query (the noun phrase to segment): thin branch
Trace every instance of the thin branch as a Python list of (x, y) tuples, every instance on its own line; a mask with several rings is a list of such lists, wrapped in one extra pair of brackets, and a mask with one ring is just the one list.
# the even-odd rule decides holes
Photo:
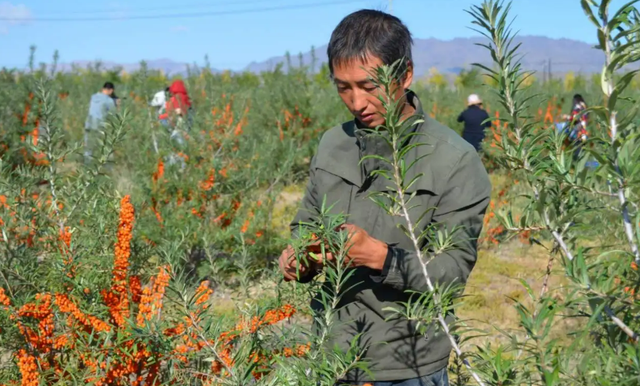
[(46, 146), (45, 151), (48, 163), (49, 181), (48, 181), (52, 197), (52, 206), (57, 219), (58, 219), (58, 225), (61, 232), (64, 231), (64, 221), (61, 216), (58, 206), (58, 199), (55, 181), (57, 174), (55, 166), (56, 164), (56, 158), (54, 154), (53, 142), (52, 142), (54, 133), (52, 133), (50, 118), (48, 113), (50, 107), (48, 103), (49, 99), (43, 85), (39, 86), (42, 99), (44, 103), (43, 109), (45, 113), (45, 115), (42, 123), (38, 129), (42, 128), (45, 133), (44, 137)]
[(553, 254), (555, 253), (550, 253), (545, 275), (543, 279), (543, 283), (542, 288), (540, 293), (540, 297), (544, 296), (548, 289), (548, 285), (549, 281), (552, 271), (552, 267), (555, 255)]
[(588, 189), (588, 191), (595, 194), (604, 196), (609, 197), (616, 197), (618, 196), (614, 193), (600, 191), (592, 189)]
[(204, 335), (202, 331), (199, 326), (198, 321), (194, 317), (193, 313), (188, 313), (192, 325), (196, 331), (201, 340), (211, 351), (219, 362), (224, 366), (227, 371), (236, 382), (237, 380), (237, 376), (233, 370), (233, 368), (226, 363), (224, 359), (220, 356), (215, 348)]
[(428, 262), (424, 262), (424, 258), (418, 237), (416, 235), (415, 227), (409, 214), (408, 209), (408, 205), (405, 199), (404, 195), (400, 160), (398, 158), (398, 142), (394, 135), (393, 142), (393, 159), (392, 163), (394, 180), (399, 204), (402, 210), (402, 216), (405, 220), (407, 225), (408, 234), (412, 242), (418, 258), (421, 264), (423, 275), (427, 284), (429, 291), (433, 293), (433, 297), (437, 312), (437, 319), (443, 330), (447, 336), (452, 346), (458, 357), (462, 359), (463, 364), (470, 373), (478, 385), (484, 386), (484, 384), (478, 375), (472, 368), (467, 359), (462, 357), (462, 351), (452, 333), (442, 313), (440, 305), (440, 297), (433, 284), (428, 272), (427, 267)]
[[(605, 311), (612, 321), (624, 332), (637, 343), (639, 339), (638, 335), (629, 328), (623, 321), (618, 318), (608, 306), (606, 306)], [(573, 256), (571, 252), (567, 246), (562, 236), (557, 231), (550, 228), (553, 236), (559, 246), (562, 250), (565, 255), (569, 260), (573, 260)], [(548, 215), (545, 210), (544, 219), (546, 224), (550, 227), (550, 223)]]
[[(561, 234), (554, 228), (553, 228), (548, 214), (545, 209), (543, 216), (544, 221), (546, 226), (548, 230), (552, 235), (555, 241), (558, 245), (566, 257), (571, 261), (574, 257), (571, 251), (564, 240)], [(539, 196), (537, 188), (533, 186), (534, 193), (537, 198)]]
[(636, 343), (637, 343), (640, 337), (628, 326), (620, 319), (615, 315), (609, 306), (605, 306), (604, 311), (616, 325)]
[[(618, 179), (618, 188), (617, 195), (622, 213), (624, 230), (629, 243), (631, 251), (635, 258), (636, 264), (640, 263), (640, 253), (635, 238), (628, 210), (627, 199), (624, 192), (625, 180), (621, 173), (618, 157), (615, 158), (614, 164), (616, 172), (621, 176)], [(612, 61), (614, 48), (609, 27), (608, 13), (605, 9), (601, 16), (603, 27), (599, 28), (601, 32), (607, 39), (604, 49), (605, 55), (605, 68), (608, 69)], [(618, 125), (617, 116), (618, 112), (615, 110), (611, 110), (609, 120), (611, 136), (611, 145), (617, 154), (620, 150), (620, 146), (616, 139), (618, 135)], [(605, 95), (609, 101), (615, 89), (614, 79), (613, 74), (607, 74), (605, 86)]]
[(505, 230), (516, 233), (531, 232), (537, 232), (548, 229), (545, 227), (540, 227), (542, 226), (538, 227), (505, 227)]
[[(555, 230), (552, 230), (551, 232), (555, 240), (564, 253), (566, 257), (570, 260), (573, 260), (574, 256), (573, 255), (566, 244), (561, 234)], [(545, 215), (546, 219), (544, 220), (547, 221), (549, 216)]]

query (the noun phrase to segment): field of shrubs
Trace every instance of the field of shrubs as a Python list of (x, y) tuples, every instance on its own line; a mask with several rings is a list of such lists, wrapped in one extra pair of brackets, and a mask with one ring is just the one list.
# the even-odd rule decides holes
[[(28, 70), (2, 69), (0, 77), (0, 385), (332, 385), (353, 368), (367, 368), (358, 347), (342, 353), (324, 344), (333, 327), (340, 292), (329, 292), (323, 315), (312, 314), (308, 302), (324, 280), (340, 282), (350, 271), (342, 266), (326, 267), (321, 278), (309, 284), (283, 282), (276, 259), (288, 243), (300, 247), (318, 237), (337, 245), (345, 240), (338, 233), (320, 228), (292, 241), (289, 228), (308, 177), (309, 162), (324, 131), (349, 119), (325, 66), (315, 73), (294, 58), (271, 73), (213, 74), (208, 66), (192, 67), (183, 78), (193, 103), (193, 125), (183, 131), (184, 145), (177, 144), (149, 105), (150, 98), (176, 78), (142, 67), (134, 73), (102, 69), (100, 64), (63, 73), (42, 64), (33, 46)], [(456, 310), (456, 323), (441, 329), (459, 342), (449, 362), (451, 385), (640, 385), (640, 324), (639, 221), (640, 147), (637, 115), (640, 78), (623, 66), (636, 61), (640, 21), (636, 8), (609, 9), (608, 1), (582, 0), (607, 64), (601, 75), (568, 74), (543, 83), (522, 71), (511, 48), (508, 5), (489, 0), (469, 10), (495, 57), (494, 67), (466, 69), (451, 83), (435, 71), (413, 86), (430, 116), (459, 132), (462, 128), (456, 120), (469, 93), (480, 93), (494, 122), (486, 137), (481, 158), (491, 176), (494, 191), (479, 244), (478, 263), (463, 294), (437, 288), (417, 304), (397, 312), (399, 316), (438, 326), (441, 315)], [(116, 113), (110, 116), (93, 163), (83, 163), (83, 134), (89, 99), (107, 80), (114, 83), (121, 102)], [(573, 144), (554, 126), (571, 108), (571, 97), (581, 92), (590, 107), (590, 136), (578, 160), (573, 158)]]

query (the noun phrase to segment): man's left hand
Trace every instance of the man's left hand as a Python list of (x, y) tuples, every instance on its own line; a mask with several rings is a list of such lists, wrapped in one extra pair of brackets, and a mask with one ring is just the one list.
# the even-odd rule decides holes
[(349, 236), (347, 243), (347, 259), (349, 264), (356, 267), (367, 267), (376, 270), (382, 270), (386, 259), (388, 248), (387, 244), (369, 235), (364, 229), (352, 224), (344, 224), (337, 229), (343, 230), (348, 232)]

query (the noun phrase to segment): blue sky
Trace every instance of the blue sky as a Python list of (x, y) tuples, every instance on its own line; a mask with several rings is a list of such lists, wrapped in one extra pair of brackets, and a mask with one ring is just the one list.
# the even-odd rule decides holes
[[(342, 17), (355, 10), (363, 8), (388, 9), (389, 0), (129, 0), (98, 1), (74, 0), (53, 1), (49, 0), (0, 0), (0, 20), (0, 29), (0, 66), (22, 67), (26, 64), (30, 45), (34, 44), (38, 47), (36, 60), (49, 62), (56, 48), (60, 51), (61, 62), (98, 59), (123, 63), (133, 63), (143, 59), (168, 58), (177, 61), (202, 63), (207, 53), (214, 68), (242, 69), (252, 61), (261, 61), (289, 50), (293, 54), (327, 43), (332, 30)], [(541, 35), (557, 38), (568, 38), (591, 42), (596, 41), (594, 31), (585, 17), (578, 0), (514, 0), (512, 15), (517, 17), (514, 26), (524, 35)], [(475, 32), (469, 29), (471, 18), (463, 11), (481, 0), (393, 0), (391, 12), (405, 21), (415, 38), (447, 38), (476, 36)], [(613, 0), (613, 7), (622, 5), (624, 0)], [(129, 19), (138, 16), (152, 16), (152, 19)], [(68, 19), (91, 19), (79, 21)]]

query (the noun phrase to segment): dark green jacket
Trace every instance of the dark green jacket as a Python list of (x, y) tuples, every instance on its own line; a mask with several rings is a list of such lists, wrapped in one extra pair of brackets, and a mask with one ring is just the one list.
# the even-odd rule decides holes
[[(427, 285), (412, 242), (397, 225), (405, 221), (387, 214), (367, 196), (372, 192), (387, 190), (391, 183), (381, 176), (371, 177), (371, 171), (385, 166), (383, 162), (369, 159), (360, 166), (359, 161), (365, 154), (375, 154), (388, 157), (392, 152), (379, 138), (368, 136), (352, 121), (327, 131), (323, 136), (316, 154), (311, 161), (310, 177), (300, 210), (291, 225), (294, 236), (300, 222), (310, 222), (317, 214), (325, 196), (327, 205), (334, 204), (331, 212), (348, 214), (347, 221), (364, 229), (373, 237), (390, 245), (383, 272), (358, 267), (345, 288), (356, 285), (344, 295), (338, 315), (340, 326), (331, 342), (346, 350), (356, 335), (362, 333), (360, 344), (368, 349), (364, 358), (374, 377), (355, 372), (346, 377), (350, 381), (385, 381), (409, 379), (432, 373), (447, 365), (451, 347), (448, 337), (430, 327), (425, 337), (419, 334), (414, 323), (398, 318), (386, 320), (390, 314), (382, 309), (398, 306), (396, 302), (406, 302), (409, 295), (407, 291), (427, 291)], [(464, 284), (476, 262), (477, 254), (477, 239), (482, 227), (484, 214), (490, 199), (491, 185), (486, 171), (475, 149), (453, 131), (426, 116), (425, 121), (415, 128), (419, 134), (411, 140), (427, 144), (413, 149), (409, 152), (407, 163), (422, 156), (411, 174), (424, 174), (411, 188), (410, 192), (415, 194), (411, 216), (415, 222), (427, 208), (436, 208), (426, 215), (417, 226), (421, 229), (433, 222), (450, 230), (462, 226), (456, 233), (456, 248), (439, 255), (429, 262), (428, 269), (432, 281), (444, 285), (456, 281)], [(419, 100), (413, 93), (409, 93), (409, 101), (414, 105), (417, 114), (424, 116)], [(312, 302), (312, 307), (318, 310), (318, 302)]]

